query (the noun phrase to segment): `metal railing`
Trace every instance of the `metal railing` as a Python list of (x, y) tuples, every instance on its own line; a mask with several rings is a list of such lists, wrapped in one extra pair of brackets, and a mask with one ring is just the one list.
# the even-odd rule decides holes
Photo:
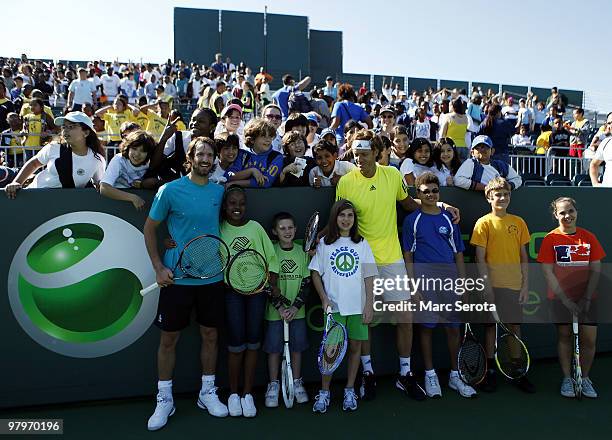
[(566, 177), (571, 180), (578, 174), (588, 173), (590, 159), (566, 156), (565, 153), (569, 151), (570, 147), (553, 146), (548, 148), (545, 155), (531, 154), (514, 154), (510, 155), (510, 165), (520, 174), (531, 174), (543, 177), (550, 174), (558, 174)]

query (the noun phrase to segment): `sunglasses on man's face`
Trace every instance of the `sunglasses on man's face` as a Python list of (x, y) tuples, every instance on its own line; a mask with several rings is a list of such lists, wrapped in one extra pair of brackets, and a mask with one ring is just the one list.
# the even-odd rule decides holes
[(437, 194), (439, 193), (439, 189), (438, 188), (434, 188), (430, 190), (429, 189), (421, 190), (419, 190), (419, 192), (425, 195), (433, 194)]
[(275, 120), (281, 120), (282, 118), (282, 116), (280, 115), (266, 115), (267, 120), (268, 119)]
[(392, 119), (394, 118), (393, 115), (385, 114), (386, 115), (382, 115), (381, 118), (384, 119)]

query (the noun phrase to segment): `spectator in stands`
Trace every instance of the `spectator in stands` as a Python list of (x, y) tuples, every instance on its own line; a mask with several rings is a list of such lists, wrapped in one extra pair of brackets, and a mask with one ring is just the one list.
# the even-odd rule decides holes
[(566, 96), (560, 93), (559, 92), (557, 87), (552, 87), (551, 91), (551, 95), (547, 98), (546, 105), (547, 108), (558, 107), (561, 113), (565, 113), (565, 108), (568, 104), (568, 100)]
[(409, 147), (409, 136), (408, 129), (402, 125), (398, 125), (394, 127), (393, 137), (392, 135), (393, 142), (389, 159), (391, 165), (399, 168), (402, 162), (406, 157), (407, 152)]
[(289, 112), (288, 102), (291, 93), (302, 91), (311, 83), (311, 77), (307, 76), (296, 85), (294, 78), (291, 75), (287, 74), (282, 77), (283, 83), (283, 87), (280, 89), (272, 96), (273, 100), (280, 108), (284, 119), (288, 118)]
[(279, 129), (282, 123), (282, 115), (280, 107), (275, 104), (268, 104), (263, 108), (262, 113), (262, 118), (272, 124), (276, 130), (276, 135), (272, 142), (272, 147), (275, 151), (282, 152), (282, 136), (279, 131)]
[(11, 100), (15, 100), (19, 97), (21, 96), (24, 83), (23, 79), (24, 78), (19, 75), (15, 77), (14, 81), (15, 85), (14, 87), (10, 89), (10, 96)]
[(282, 140), (283, 144), (284, 158), (282, 166), (282, 170), (276, 183), (281, 186), (309, 186), (309, 176), (310, 170), (316, 166), (315, 160), (311, 157), (305, 156), (308, 147), (306, 138), (299, 131), (287, 131), (284, 135)]
[(495, 104), (490, 106), (486, 118), (479, 128), (477, 134), (486, 136), (492, 141), (493, 155), (493, 160), (500, 160), (508, 164), (510, 163), (509, 152), (509, 146), (511, 138), (515, 131), (514, 124), (502, 118), (501, 109), (501, 105)]
[(218, 52), (215, 56), (215, 60), (212, 64), (211, 67), (216, 74), (221, 77), (228, 73), (228, 71), (227, 67), (222, 61), (222, 54)]
[(553, 151), (556, 156), (566, 157), (569, 155), (570, 139), (570, 133), (565, 128), (562, 117), (557, 117), (554, 122), (552, 128), (552, 132), (550, 136), (550, 147), (553, 148)]
[(9, 113), (15, 112), (15, 107), (12, 101), (7, 96), (7, 87), (4, 82), (0, 81), (0, 131), (3, 131), (9, 128), (9, 123), (7, 117)]
[(456, 148), (452, 139), (450, 138), (442, 138), (434, 145), (433, 154), (434, 164), (436, 169), (435, 173), (439, 180), (441, 186), (454, 186), (454, 178), (461, 164)]
[(411, 125), (411, 139), (424, 138), (430, 140), (435, 140), (436, 135), (435, 130), (436, 129), (432, 130), (432, 126), (427, 116), (427, 111), (425, 106), (420, 106), (415, 113), (415, 118)]
[(411, 142), (407, 153), (407, 157), (402, 163), (400, 167), (400, 172), (407, 185), (414, 186), (415, 179), (426, 172), (436, 173), (436, 168), (434, 164), (433, 151), (433, 147), (427, 138), (416, 138)]
[(519, 101), (519, 110), (518, 108), (516, 127), (517, 131), (523, 125), (526, 129), (527, 133), (531, 132), (534, 127), (534, 118), (531, 110), (527, 107), (525, 98), (521, 98)]
[(320, 116), (319, 125), (319, 129), (323, 130), (324, 129), (328, 128), (331, 122), (331, 114), (327, 102), (322, 97), (320, 90), (317, 94), (313, 91), (311, 94), (311, 103), (314, 111)]
[(574, 120), (571, 124), (566, 124), (566, 129), (571, 133), (570, 142), (570, 147), (569, 156), (582, 158), (585, 147), (588, 141), (591, 129), (590, 121), (584, 117), (584, 108), (578, 108), (573, 111)]
[(323, 89), (323, 91), (324, 95), (328, 96), (335, 100), (337, 99), (338, 88), (335, 84), (334, 86), (333, 77), (329, 76), (327, 76), (326, 81), (326, 85)]
[(341, 85), (338, 91), (338, 97), (339, 101), (335, 103), (332, 112), (332, 121), (331, 128), (335, 130), (338, 144), (342, 143), (344, 139), (344, 126), (350, 119), (359, 122), (365, 122), (368, 128), (372, 128), (374, 126), (370, 117), (360, 105), (355, 104), (356, 96), (352, 85), (346, 83)]
[(121, 145), (121, 154), (117, 154), (111, 159), (105, 172), (100, 182), (100, 194), (113, 199), (131, 202), (137, 210), (142, 210), (146, 202), (136, 194), (124, 191), (120, 189), (135, 188), (155, 188), (158, 179), (143, 179), (149, 167), (149, 160), (156, 146), (155, 140), (143, 130), (136, 130), (128, 135)]
[(20, 136), (22, 128), (22, 121), (19, 115), (15, 111), (7, 114), (6, 121), (8, 126), (0, 135), (0, 146), (7, 147), (11, 147), (6, 150), (6, 155), (5, 160), (0, 160), (0, 166), (5, 161), (8, 166), (12, 168), (15, 167), (22, 167), (26, 159), (24, 148), (19, 148), (23, 142), (23, 136)]
[(243, 105), (243, 120), (245, 124), (252, 119), (255, 115), (255, 108), (256, 104), (254, 90), (253, 85), (245, 80), (242, 83), (242, 87), (243, 91), (241, 100)]
[(15, 87), (15, 82), (13, 78), (12, 70), (8, 67), (3, 67), (2, 70), (2, 75), (0, 78), (0, 82), (3, 82), (9, 92)]
[(440, 137), (450, 137), (455, 144), (461, 160), (463, 161), (467, 159), (469, 155), (469, 151), (466, 142), (466, 135), (469, 121), (465, 113), (465, 105), (462, 99), (457, 98), (452, 101), (452, 110), (444, 119), (440, 127)]
[(528, 147), (532, 152), (534, 148), (532, 145), (532, 141), (528, 133), (527, 125), (521, 125), (519, 129), (519, 133), (515, 134), (511, 139), (512, 146), (517, 147)]
[(395, 113), (392, 107), (386, 106), (381, 109), (379, 113), (380, 121), (380, 128), (377, 133), (378, 134), (391, 138), (393, 134), (396, 123)]
[(317, 113), (313, 111), (305, 115), (308, 122), (308, 129), (306, 137), (307, 141), (308, 151), (308, 155), (312, 157), (312, 152), (311, 148), (319, 142), (320, 138), (316, 131), (319, 129), (319, 117)]
[(136, 107), (129, 106), (126, 95), (120, 95), (115, 98), (112, 104), (101, 108), (95, 112), (95, 115), (105, 121), (105, 129), (108, 141), (107, 145), (110, 146), (118, 145), (121, 140), (121, 127), (123, 123), (131, 121), (133, 118), (139, 111)]
[(19, 172), (12, 183), (8, 184), (5, 188), (7, 196), (11, 199), (15, 198), (17, 192), (28, 178), (41, 168), (46, 167), (36, 175), (28, 188), (83, 188), (92, 182), (96, 185), (103, 176), (105, 165), (104, 151), (94, 130), (93, 124), (90, 118), (82, 112), (71, 112), (64, 117), (56, 118), (55, 124), (62, 127), (63, 143), (53, 142), (42, 148), (33, 158), (29, 160)]
[(411, 124), (412, 118), (406, 110), (408, 103), (397, 102), (395, 104), (396, 118), (395, 122), (399, 125), (402, 125), (408, 128)]
[(216, 84), (216, 89), (214, 93), (210, 96), (209, 103), (209, 107), (219, 116), (224, 108), (225, 108), (228, 101), (228, 94), (225, 81), (218, 81)]
[(168, 75), (167, 74), (164, 78), (164, 93), (169, 96), (170, 96), (175, 100), (177, 100), (178, 96), (178, 92), (176, 87), (172, 81), (172, 78)]
[(541, 131), (536, 141), (536, 154), (545, 154), (550, 146), (550, 137), (552, 133), (552, 126), (545, 124), (541, 126)]
[(149, 102), (153, 102), (156, 98), (156, 91), (158, 84), (157, 80), (158, 76), (155, 74), (151, 74), (150, 77), (150, 81), (147, 82), (145, 86), (145, 95), (147, 98)]
[(309, 176), (309, 185), (315, 188), (336, 186), (341, 177), (355, 168), (355, 166), (352, 162), (338, 160), (338, 147), (334, 143), (336, 139), (334, 135), (334, 141), (323, 139), (314, 147), (314, 156), (317, 166), (310, 171)]
[(96, 91), (95, 86), (92, 81), (89, 81), (87, 77), (87, 71), (83, 68), (79, 68), (78, 72), (79, 78), (71, 83), (68, 88), (68, 97), (67, 108), (73, 111), (81, 111), (83, 104), (87, 103), (92, 104), (96, 101)]
[(522, 182), (521, 178), (515, 170), (510, 165), (503, 161), (492, 159), (494, 152), (493, 141), (487, 136), (483, 135), (479, 135), (472, 141), (472, 158), (463, 162), (456, 174), (454, 178), (454, 182), (455, 186), (468, 190), (484, 191), (486, 184), (492, 179), (499, 176), (504, 177), (509, 183), (513, 190), (521, 186)]
[(477, 92), (473, 92), (471, 99), (467, 106), (466, 114), (470, 117), (475, 125), (478, 126), (481, 124), (483, 118), (482, 101), (482, 96)]
[[(140, 112), (146, 114), (147, 118), (147, 122), (146, 131), (153, 136), (157, 143), (159, 142), (169, 119), (172, 98), (163, 94), (156, 102), (140, 107)], [(156, 107), (157, 111), (153, 111)]]
[(103, 94), (106, 95), (108, 102), (112, 102), (119, 93), (120, 84), (120, 80), (118, 76), (114, 72), (113, 68), (109, 67), (106, 74), (103, 74), (100, 78)]
[(220, 116), (220, 120), (215, 131), (215, 136), (216, 136), (222, 133), (235, 134), (240, 138), (242, 148), (244, 145), (244, 129), (245, 125), (242, 119), (242, 109), (240, 105), (236, 103), (233, 103), (224, 108)]
[(592, 153), (585, 152), (586, 156), (593, 154), (596, 150), (598, 146), (604, 139), (612, 134), (612, 111), (606, 115), (606, 122), (600, 126), (594, 137), (593, 135), (589, 149)]
[(514, 99), (511, 95), (505, 100), (505, 104), (502, 109), (502, 115), (504, 119), (508, 120), (514, 124), (517, 120), (518, 116), (518, 112), (515, 108), (514, 103)]
[(545, 123), (546, 117), (545, 105), (543, 101), (538, 101), (536, 104), (535, 109), (533, 109), (534, 125), (533, 130), (533, 134), (537, 136), (540, 134), (542, 125)]

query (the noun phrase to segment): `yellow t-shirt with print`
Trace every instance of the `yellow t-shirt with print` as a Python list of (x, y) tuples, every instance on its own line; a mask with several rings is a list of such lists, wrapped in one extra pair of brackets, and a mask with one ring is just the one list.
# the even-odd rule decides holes
[(365, 178), (357, 168), (340, 178), (336, 190), (336, 199), (347, 199), (354, 205), (359, 225), (359, 233), (367, 240), (371, 247), (377, 264), (382, 265), (392, 264), (402, 259), (402, 253), (398, 235), (396, 202), (408, 197), (407, 187), (398, 169), (394, 167), (377, 165), (376, 174), (371, 178)]
[(187, 128), (184, 122), (182, 121), (178, 121), (176, 124), (177, 131), (187, 131)]
[(158, 114), (152, 111), (148, 111), (147, 114), (148, 122), (146, 130), (154, 138), (156, 142), (159, 142), (165, 127), (167, 123), (167, 119), (163, 118)]
[(470, 241), (472, 245), (485, 248), (485, 259), (488, 267), (490, 279), (493, 287), (520, 290), (522, 283), (521, 261), (520, 256), (521, 247), (530, 242), (530, 235), (527, 225), (521, 217), (507, 213), (504, 217), (497, 217), (490, 213), (477, 220)]
[(102, 118), (105, 122), (105, 130), (107, 133), (109, 141), (121, 141), (120, 130), (121, 125), (125, 122), (132, 121), (133, 119), (133, 115), (131, 110), (125, 110), (122, 112), (118, 112), (114, 109), (110, 109), (104, 113)]
[(40, 147), (42, 144), (42, 135), (41, 137), (42, 132), (47, 130), (46, 123), (47, 122), (43, 122), (43, 115), (36, 115), (30, 112), (23, 117), (25, 131), (28, 133), (23, 146), (32, 147)]
[(144, 130), (146, 130), (149, 122), (149, 120), (146, 113), (140, 112), (134, 117), (135, 122)]

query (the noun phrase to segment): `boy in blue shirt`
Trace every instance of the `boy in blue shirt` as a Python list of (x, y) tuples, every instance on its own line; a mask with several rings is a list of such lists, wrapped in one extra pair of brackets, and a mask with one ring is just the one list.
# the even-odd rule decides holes
[[(429, 172), (421, 175), (415, 181), (417, 196), (421, 201), (421, 207), (406, 217), (403, 224), (402, 237), (406, 267), (408, 276), (416, 280), (430, 280), (433, 284), (442, 279), (433, 289), (426, 285), (421, 285), (419, 291), (421, 297), (419, 311), (428, 302), (437, 305), (441, 304), (453, 306), (458, 298), (455, 291), (449, 291), (442, 288), (447, 279), (455, 280), (459, 277), (465, 277), (465, 268), (463, 260), (464, 245), (458, 225), (453, 224), (451, 215), (437, 206), (440, 199), (439, 192), (440, 183), (435, 174)], [(440, 320), (446, 331), (451, 364), (451, 371), (449, 379), (449, 387), (457, 392), (463, 397), (472, 397), (476, 395), (476, 391), (460, 379), (457, 368), (457, 358), (460, 341), (460, 320), (456, 313), (420, 313), (421, 331), (421, 343), (425, 368), (425, 392), (430, 397), (442, 397), (441, 388), (432, 361), (432, 331)]]
[(252, 151), (240, 150), (236, 159), (227, 171), (229, 181), (234, 185), (245, 187), (261, 187), (268, 188), (272, 186), (283, 168), (283, 155), (272, 148), (272, 142), (276, 135), (276, 128), (269, 122), (263, 119), (253, 119), (245, 126), (245, 136), (246, 144)]

